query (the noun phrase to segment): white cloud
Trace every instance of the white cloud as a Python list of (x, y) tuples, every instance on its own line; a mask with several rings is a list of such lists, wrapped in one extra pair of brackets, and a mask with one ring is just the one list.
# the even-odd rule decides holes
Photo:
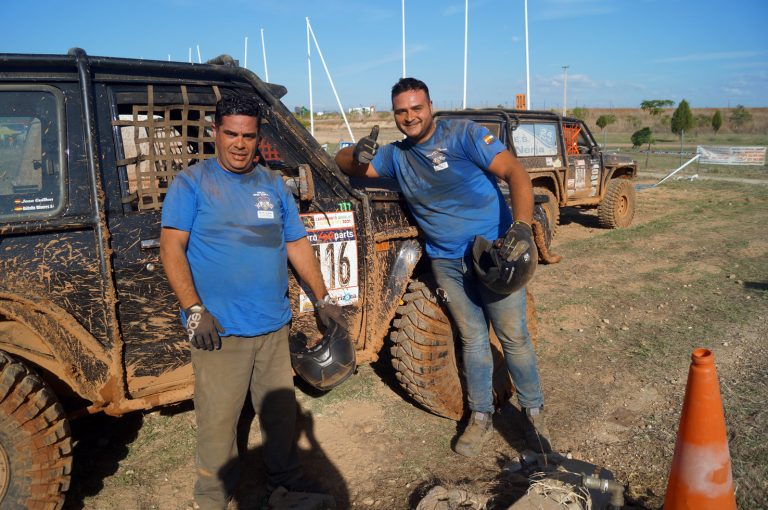
[(654, 63), (669, 63), (692, 62), (698, 62), (724, 60), (753, 58), (764, 54), (766, 52), (758, 51), (750, 51), (718, 52), (700, 53), (678, 56), (667, 57), (653, 60)]

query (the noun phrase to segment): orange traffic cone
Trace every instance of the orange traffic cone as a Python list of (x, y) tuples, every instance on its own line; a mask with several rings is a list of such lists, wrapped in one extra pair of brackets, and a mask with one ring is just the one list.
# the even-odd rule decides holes
[(736, 505), (724, 416), (713, 353), (700, 347), (693, 352), (671, 468), (663, 510), (736, 510)]

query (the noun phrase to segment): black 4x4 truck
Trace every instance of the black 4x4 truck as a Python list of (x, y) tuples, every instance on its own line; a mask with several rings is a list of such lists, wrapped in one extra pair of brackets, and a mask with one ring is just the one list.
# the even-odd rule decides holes
[[(197, 161), (216, 156), (211, 126), (217, 99), (232, 89), (250, 89), (259, 99), (265, 112), (259, 156), (273, 170), (280, 173), (293, 193), (331, 293), (343, 304), (360, 364), (375, 361), (389, 337), (392, 361), (400, 384), (417, 402), (436, 414), (458, 420), (465, 410), (452, 322), (434, 296), (434, 286), (422, 257), (421, 236), (406, 211), (401, 195), (378, 180), (351, 181), (280, 101), (284, 87), (264, 82), (225, 55), (203, 65), (89, 56), (77, 48), (64, 55), (0, 54), (0, 508), (61, 508), (70, 479), (73, 445), (68, 421), (95, 412), (118, 415), (175, 403), (192, 398), (193, 378), (188, 343), (179, 322), (178, 304), (166, 281), (159, 257), (160, 212), (167, 187), (178, 172)], [(307, 294), (292, 275), (289, 289), (294, 316), (290, 334), (311, 339), (319, 335)], [(507, 399), (512, 389), (497, 348), (497, 397)], [(546, 230), (546, 214), (538, 205), (535, 228)], [(534, 307), (529, 303), (529, 325), (533, 329)]]
[(537, 196), (546, 196), (545, 207), (551, 236), (559, 223), (560, 207), (572, 206), (584, 208), (597, 208), (599, 224), (606, 228), (622, 228), (631, 225), (635, 212), (636, 194), (633, 180), (637, 174), (637, 163), (630, 158), (603, 153), (587, 125), (580, 119), (562, 116), (552, 112), (502, 109), (470, 109), (464, 110), (438, 112), (435, 118), (468, 118), (484, 126), (516, 155), (528, 172)]

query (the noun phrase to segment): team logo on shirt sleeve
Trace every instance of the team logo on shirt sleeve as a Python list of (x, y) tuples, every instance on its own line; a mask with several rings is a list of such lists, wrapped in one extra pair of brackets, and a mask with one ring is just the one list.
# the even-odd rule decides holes
[(254, 192), (253, 196), (255, 200), (255, 205), (258, 210), (257, 213), (257, 217), (263, 219), (274, 219), (274, 206), (271, 197), (267, 192), (259, 191), (255, 193)]
[(485, 142), (486, 145), (490, 145), (494, 140), (494, 136), (490, 133), (486, 135), (481, 139)]

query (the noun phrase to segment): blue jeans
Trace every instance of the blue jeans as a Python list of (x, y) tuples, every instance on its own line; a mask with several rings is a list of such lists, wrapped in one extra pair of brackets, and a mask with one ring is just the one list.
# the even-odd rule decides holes
[(431, 264), (436, 283), (444, 292), (445, 303), (458, 330), (462, 345), (464, 375), (466, 380), (469, 408), (473, 411), (488, 413), (494, 412), (492, 388), (493, 362), (489, 337), (489, 323), (491, 323), (502, 347), (505, 361), (515, 387), (520, 405), (525, 408), (542, 407), (543, 399), (535, 354), (526, 323), (526, 305), (525, 288), (507, 296), (499, 295), (486, 288), (475, 276), (471, 256), (459, 259), (432, 259)]

